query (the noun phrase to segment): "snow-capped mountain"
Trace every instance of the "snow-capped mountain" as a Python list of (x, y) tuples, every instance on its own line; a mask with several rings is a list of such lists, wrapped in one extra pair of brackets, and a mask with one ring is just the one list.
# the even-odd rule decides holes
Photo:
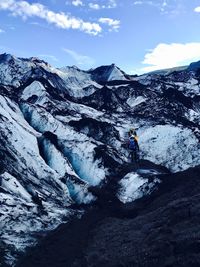
[(105, 82), (117, 80), (123, 81), (124, 80), (129, 80), (129, 79), (128, 75), (124, 74), (126, 73), (124, 72), (114, 64), (109, 65), (111, 66), (102, 66), (95, 69), (89, 71), (92, 77), (92, 79), (96, 81), (97, 82), (102, 83), (104, 84)]
[[(1, 234), (0, 249), (2, 257), (10, 265), (14, 264), (18, 254), (28, 246), (34, 244), (38, 233), (53, 229), (73, 215), (80, 215), (81, 211), (72, 209), (74, 204), (86, 204), (95, 200), (96, 196), (90, 192), (89, 187), (99, 185), (107, 180), (129, 161), (129, 153), (127, 149), (127, 131), (132, 127), (137, 129), (142, 158), (166, 167), (172, 172), (182, 171), (200, 164), (200, 69), (198, 63), (191, 65), (186, 69), (163, 74), (152, 73), (133, 78), (126, 74), (113, 64), (109, 66), (104, 66), (88, 71), (82, 71), (76, 67), (54, 68), (47, 63), (36, 58), (24, 59), (15, 57), (4, 53), (0, 58), (0, 197), (1, 207), (0, 224)], [(148, 183), (148, 179), (141, 180), (143, 176), (130, 173), (122, 178), (119, 198), (123, 203), (128, 199), (134, 200), (135, 196), (142, 195), (136, 191), (141, 186)], [(137, 180), (138, 186), (127, 189), (129, 181)], [(154, 183), (150, 182), (151, 189)]]

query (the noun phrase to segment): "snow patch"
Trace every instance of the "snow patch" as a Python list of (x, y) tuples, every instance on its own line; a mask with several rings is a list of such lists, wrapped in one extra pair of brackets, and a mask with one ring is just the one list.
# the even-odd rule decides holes
[(30, 124), (38, 131), (42, 133), (49, 131), (57, 135), (59, 143), (62, 147), (63, 154), (68, 158), (73, 168), (78, 176), (83, 180), (87, 182), (92, 185), (96, 185), (100, 183), (105, 178), (107, 170), (104, 167), (100, 160), (94, 160), (94, 149), (96, 146), (95, 142), (92, 138), (88, 138), (85, 134), (81, 134), (74, 131), (71, 127), (63, 125), (60, 121), (56, 120), (50, 113), (45, 112), (42, 108), (34, 107), (34, 109), (26, 104), (24, 104), (23, 107), (25, 113), (29, 114)]
[(78, 203), (82, 203), (89, 204), (92, 200), (93, 202), (94, 198), (92, 194), (88, 192), (88, 183), (87, 183), (83, 180), (81, 180), (74, 170), (68, 159), (62, 155), (62, 153), (52, 144), (50, 140), (46, 139), (42, 140), (44, 141), (39, 141), (41, 142), (40, 146), (42, 146), (43, 152), (45, 155), (45, 157), (47, 164), (59, 174), (59, 179), (66, 179), (66, 183), (70, 197), (76, 202)]
[(11, 194), (12, 194), (25, 200), (28, 202), (32, 202), (32, 200), (31, 196), (24, 188), (19, 182), (16, 178), (9, 174), (10, 173), (5, 172), (0, 176), (1, 178), (1, 186), (3, 189)]
[(139, 143), (141, 150), (142, 156), (147, 159), (155, 163), (160, 164), (165, 166), (174, 172), (184, 170), (188, 169), (187, 168), (196, 166), (200, 164), (200, 144), (198, 140), (190, 129), (177, 127), (170, 125), (156, 125), (158, 126), (140, 129), (139, 129), (138, 133), (139, 137)]
[(179, 87), (178, 90), (183, 92), (185, 96), (189, 96), (200, 95), (200, 88), (198, 80), (192, 77), (188, 80), (183, 82), (174, 82), (173, 85), (175, 85)]
[(130, 173), (128, 173), (119, 183), (120, 187), (121, 187), (117, 195), (120, 201), (124, 203), (132, 202), (137, 199), (141, 198), (149, 193), (150, 195), (155, 188), (155, 185), (161, 181), (157, 178), (155, 178), (150, 181), (146, 178), (144, 178), (140, 175), (136, 173), (132, 172)]
[(113, 66), (108, 78), (108, 81), (117, 80), (127, 80), (124, 76), (124, 75), (120, 69), (114, 65), (115, 66)]
[(92, 194), (88, 192), (88, 185), (86, 184), (84, 185), (75, 183), (68, 179), (67, 184), (70, 194), (71, 198), (77, 203), (82, 204), (80, 203), (88, 204), (95, 200), (95, 198)]
[(194, 110), (190, 109), (185, 113), (186, 118), (189, 118), (187, 119), (193, 122), (200, 122), (200, 108), (198, 112)]
[(45, 103), (46, 99), (46, 96), (48, 96), (48, 93), (47, 93), (45, 88), (44, 87), (40, 82), (36, 81), (35, 81), (30, 84), (30, 85), (25, 88), (23, 92), (21, 97), (23, 100), (27, 100), (28, 99), (32, 96), (36, 96), (38, 97), (37, 102), (37, 103), (41, 104), (41, 105)]
[(65, 151), (66, 155), (68, 155), (70, 162), (78, 176), (83, 180), (94, 186), (98, 185), (101, 181), (105, 179), (107, 171), (104, 167), (100, 159), (98, 160), (94, 160), (94, 149), (96, 145), (90, 143), (89, 141), (85, 140), (85, 142), (78, 142), (75, 146), (74, 142), (70, 145), (69, 143), (65, 145)]
[(42, 142), (41, 147), (42, 145), (45, 156), (46, 161), (48, 165), (58, 173), (61, 178), (66, 174), (72, 175), (76, 175), (75, 174), (69, 162), (63, 156), (60, 151), (58, 151), (52, 143), (47, 139), (44, 140), (40, 142)]
[(57, 69), (57, 73), (63, 80), (70, 94), (71, 95), (75, 97), (81, 97), (90, 95), (96, 91), (98, 89), (102, 88), (103, 87), (91, 79), (91, 74), (88, 73), (84, 71), (78, 69), (74, 67), (64, 67), (66, 68)]
[(132, 97), (128, 98), (127, 102), (126, 100), (127, 104), (131, 107), (134, 107), (146, 101), (147, 99), (142, 96), (139, 96), (135, 98)]

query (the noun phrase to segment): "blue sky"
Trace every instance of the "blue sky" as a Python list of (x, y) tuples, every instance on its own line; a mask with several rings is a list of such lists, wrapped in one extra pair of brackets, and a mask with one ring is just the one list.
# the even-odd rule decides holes
[(28, 0), (24, 1), (14, 0), (0, 0), (0, 53), (6, 52), (21, 57), (26, 57), (37, 56), (47, 61), (52, 65), (57, 67), (75, 65), (82, 69), (90, 69), (101, 65), (105, 65), (114, 63), (128, 73), (141, 73), (158, 69), (173, 67), (187, 64), (190, 62), (200, 60), (200, 0), (122, 0), (48, 0), (40, 0), (36, 1)]

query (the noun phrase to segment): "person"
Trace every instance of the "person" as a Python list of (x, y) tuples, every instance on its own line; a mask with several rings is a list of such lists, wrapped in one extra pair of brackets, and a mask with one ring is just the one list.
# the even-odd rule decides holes
[(132, 162), (138, 162), (139, 160), (139, 150), (138, 137), (135, 129), (130, 129), (129, 132), (129, 140), (128, 147), (130, 151), (131, 161)]

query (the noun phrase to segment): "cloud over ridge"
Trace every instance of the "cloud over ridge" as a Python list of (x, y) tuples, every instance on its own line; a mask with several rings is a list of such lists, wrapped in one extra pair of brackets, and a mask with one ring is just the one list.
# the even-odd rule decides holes
[(79, 30), (92, 35), (98, 35), (102, 30), (101, 26), (97, 23), (91, 23), (64, 13), (63, 12), (57, 13), (48, 9), (47, 7), (39, 3), (35, 3), (31, 4), (26, 1), (4, 0), (0, 0), (0, 10), (5, 10), (10, 11), (13, 16), (19, 16), (23, 18), (24, 20), (28, 18), (29, 17), (37, 17), (45, 20), (49, 23), (54, 25), (59, 28), (66, 29), (70, 29)]
[(77, 52), (73, 50), (67, 48), (63, 48), (64, 53), (65, 52), (73, 58), (76, 62), (76, 64), (81, 65), (88, 65), (90, 66), (94, 64), (94, 59), (91, 58), (91, 57), (84, 55), (80, 54)]
[(173, 43), (169, 44), (163, 43), (158, 44), (155, 48), (151, 50), (146, 54), (142, 64), (151, 65), (147, 67), (145, 67), (141, 70), (144, 72), (148, 72), (161, 69), (170, 68), (183, 65), (187, 65), (190, 62), (194, 60), (198, 60), (200, 57), (200, 43), (194, 43), (186, 43), (185, 44), (179, 43)]

